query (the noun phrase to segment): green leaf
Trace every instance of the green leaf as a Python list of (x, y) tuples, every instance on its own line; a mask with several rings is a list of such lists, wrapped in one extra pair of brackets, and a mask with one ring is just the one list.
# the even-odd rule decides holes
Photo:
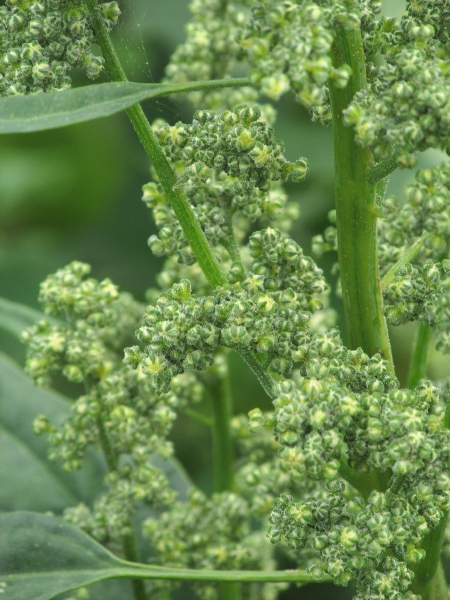
[(20, 340), (23, 331), (27, 328), (33, 325), (39, 321), (45, 319), (52, 322), (56, 322), (56, 320), (39, 311), (22, 304), (5, 299), (0, 297), (0, 328), (1, 328), (7, 331)]
[(92, 85), (63, 91), (1, 98), (0, 103), (0, 133), (19, 133), (45, 130), (69, 125), (108, 116), (128, 108), (146, 99), (197, 90), (251, 85), (247, 79), (229, 79), (201, 82), (196, 82), (176, 84), (144, 84), (128, 82), (115, 82)]
[(34, 418), (39, 414), (48, 415), (55, 424), (61, 423), (69, 414), (70, 404), (68, 400), (52, 391), (36, 388), (31, 379), (24, 374), (20, 368), (7, 357), (0, 353), (0, 510), (8, 511), (22, 509), (45, 511), (61, 511), (68, 506), (74, 505), (82, 500), (90, 504), (98, 494), (104, 472), (103, 462), (98, 455), (92, 452), (85, 460), (83, 471), (68, 474), (47, 459), (47, 443), (44, 437), (39, 437), (34, 434), (33, 427)]
[(60, 519), (46, 515), (24, 511), (20, 511), (0, 516), (0, 589), (2, 593), (2, 600), (50, 600), (59, 594), (103, 580), (118, 578), (156, 579), (197, 581), (275, 581), (308, 582), (314, 581), (313, 577), (304, 571), (297, 570), (287, 571), (220, 571), (170, 568), (130, 563), (117, 558), (84, 533)]

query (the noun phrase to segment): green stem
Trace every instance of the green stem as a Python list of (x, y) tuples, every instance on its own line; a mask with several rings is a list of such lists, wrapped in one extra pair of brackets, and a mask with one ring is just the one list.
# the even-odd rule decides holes
[(333, 46), (333, 63), (336, 68), (348, 63), (353, 71), (347, 88), (339, 89), (330, 84), (330, 95), (333, 117), (337, 227), (339, 260), (345, 319), (350, 348), (361, 348), (370, 356), (379, 353), (388, 361), (390, 370), (394, 370), (387, 327), (382, 311), (382, 303), (378, 265), (376, 219), (376, 185), (367, 181), (368, 174), (373, 164), (372, 152), (356, 143), (353, 129), (345, 125), (343, 114), (356, 93), (366, 87), (366, 65), (360, 30), (345, 30), (341, 25), (335, 29), (335, 38)]
[(419, 384), (420, 380), (425, 378), (426, 374), (429, 344), (432, 332), (432, 328), (420, 322), (418, 324), (411, 361), (409, 369), (407, 384), (408, 389), (414, 389)]
[(438, 526), (427, 535), (422, 542), (421, 548), (425, 550), (427, 554), (424, 560), (420, 562), (414, 570), (415, 575), (411, 589), (413, 592), (422, 596), (422, 600), (449, 600), (448, 588), (442, 566), (441, 558), (441, 553), (448, 515), (446, 512)]
[(388, 287), (392, 282), (395, 276), (399, 269), (412, 261), (417, 255), (422, 248), (426, 239), (430, 235), (427, 231), (419, 238), (416, 241), (404, 254), (388, 271), (384, 276), (381, 281), (381, 291), (384, 293)]
[[(227, 367), (225, 373), (217, 373), (210, 388), (212, 399), (213, 422), (212, 423), (213, 445), (214, 489), (216, 493), (231, 491), (233, 484), (233, 450), (230, 424), (232, 416), (232, 392)], [(239, 600), (241, 596), (241, 585), (236, 582), (220, 582), (219, 587), (219, 600)]]
[[(132, 578), (136, 577), (140, 578), (160, 580), (197, 581), (222, 582), (241, 582), (256, 583), (279, 582), (306, 583), (315, 583), (317, 580), (305, 570), (286, 570), (264, 571), (230, 570), (191, 569), (166, 567), (147, 565), (138, 565), (124, 561), (120, 561), (121, 565), (114, 568), (114, 578)], [(106, 573), (104, 579), (111, 577), (110, 569), (105, 569)], [(324, 581), (329, 582), (333, 580), (329, 577), (325, 577)], [(102, 580), (101, 576), (96, 580)]]
[(382, 162), (377, 164), (371, 168), (368, 174), (368, 181), (373, 184), (377, 183), (381, 180), (385, 178), (393, 172), (398, 168), (398, 160), (401, 155), (401, 151), (395, 150), (393, 153), (392, 157)]
[(182, 408), (182, 413), (199, 422), (207, 426), (211, 427), (212, 425), (212, 419), (205, 415), (195, 410), (188, 407), (187, 407), (183, 409)]
[(357, 472), (348, 465), (347, 457), (343, 454), (341, 457), (339, 471), (340, 476), (359, 492), (362, 497), (367, 501), (372, 491), (386, 491), (390, 475), (390, 473), (380, 473), (376, 471), (362, 472)]
[(273, 399), (276, 395), (276, 381), (255, 355), (248, 350), (241, 348), (236, 350), (255, 374), (268, 396)]
[[(118, 465), (118, 459), (110, 440), (102, 419), (100, 415), (96, 421), (99, 434), (100, 443), (107, 465), (109, 472), (117, 471)], [(123, 553), (127, 561), (135, 563), (139, 563), (140, 559), (134, 534), (131, 532), (123, 537), (122, 544)], [(138, 579), (133, 579), (131, 583), (135, 600), (147, 600), (144, 582)]]
[(212, 425), (213, 447), (214, 473), (214, 488), (215, 492), (231, 491), (233, 480), (232, 466), (233, 458), (232, 438), (231, 435), (230, 424), (232, 416), (232, 393), (228, 373), (225, 375), (219, 374), (214, 377), (215, 381), (210, 387), (212, 398), (212, 408), (213, 414)]
[[(144, 148), (152, 163), (162, 187), (165, 193), (200, 266), (212, 287), (214, 288), (225, 284), (226, 280), (204, 234), (195, 217), (182, 191), (173, 189), (177, 182), (177, 178), (163, 152), (140, 105), (138, 104), (128, 109), (127, 113)], [(127, 77), (112, 43), (100, 8), (95, 0), (86, 0), (97, 41), (102, 51), (108, 73), (112, 81), (127, 81)]]
[[(413, 592), (421, 595), (422, 600), (449, 600), (448, 588), (441, 562), (441, 553), (448, 517), (448, 512), (446, 512), (437, 527), (428, 533), (422, 541), (421, 546), (426, 552), (424, 560), (420, 562), (414, 570), (415, 574), (412, 587)], [(432, 329), (420, 323), (416, 337), (415, 346), (408, 379), (408, 388), (413, 389), (426, 373), (427, 352)], [(446, 407), (444, 418), (444, 427), (450, 430), (450, 401)]]

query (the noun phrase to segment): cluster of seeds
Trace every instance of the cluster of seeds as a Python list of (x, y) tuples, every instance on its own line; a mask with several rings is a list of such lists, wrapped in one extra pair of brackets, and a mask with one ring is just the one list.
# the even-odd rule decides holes
[(101, 541), (119, 541), (131, 533), (131, 518), (140, 503), (155, 506), (166, 506), (176, 499), (162, 470), (149, 462), (150, 457), (157, 455), (168, 458), (172, 452), (172, 445), (167, 440), (178, 409), (189, 401), (198, 401), (201, 396), (196, 378), (188, 372), (173, 381), (173, 391), (160, 397), (149, 393), (145, 375), (139, 370), (133, 370), (123, 364), (123, 348), (133, 340), (133, 333), (140, 323), (144, 307), (116, 288), (109, 280), (98, 281), (87, 277), (91, 268), (84, 263), (74, 262), (47, 278), (41, 286), (40, 299), (46, 312), (59, 318), (49, 321), (43, 320), (28, 330), (24, 336), (28, 343), (27, 370), (39, 385), (47, 384), (54, 372), (60, 373), (69, 380), (83, 384), (86, 392), (72, 403), (69, 417), (56, 427), (44, 415), (37, 417), (34, 427), (37, 434), (48, 434), (49, 459), (60, 463), (67, 472), (80, 469), (88, 449), (101, 447), (105, 453), (109, 472), (105, 480), (107, 489), (92, 509), (83, 504), (68, 510), (66, 516), (69, 521), (83, 528)]
[[(342, 497), (343, 484), (333, 480), (328, 486), (330, 494), (327, 498), (322, 495), (296, 502), (289, 496), (282, 496), (270, 518), (272, 525), (268, 534), (273, 544), (283, 539), (293, 548), (310, 547), (322, 561), (312, 571), (320, 578), (325, 574), (331, 576), (338, 585), (347, 585), (351, 578), (357, 581), (359, 600), (369, 600), (375, 593), (380, 599), (415, 597), (406, 593), (413, 576), (407, 565), (423, 560), (425, 552), (419, 548), (421, 539), (439, 524), (449, 506), (448, 486), (450, 481), (446, 466), (450, 456), (450, 432), (444, 428), (439, 392), (430, 382), (425, 382), (413, 391), (397, 389), (398, 382), (387, 372), (387, 364), (376, 356), (371, 359), (360, 352), (352, 353), (361, 361), (352, 370), (349, 354), (344, 358), (337, 348), (322, 359), (322, 373), (281, 384), (279, 394), (274, 402), (275, 412), (264, 417), (255, 410), (251, 416), (254, 428), (272, 425), (276, 437), (283, 447), (279, 457), (299, 476), (332, 481), (342, 469), (343, 460), (350, 470), (350, 479), (363, 497)], [(365, 502), (364, 472), (378, 472), (380, 491), (372, 491)]]
[(379, 251), (381, 269), (384, 273), (398, 260), (419, 237), (423, 236), (423, 245), (412, 262), (399, 269), (385, 292), (385, 312), (388, 319), (394, 325), (418, 319), (433, 327), (439, 321), (438, 330), (444, 334), (448, 327), (445, 323), (444, 312), (438, 319), (438, 315), (447, 301), (450, 262), (445, 258), (448, 254), (448, 243), (450, 232), (450, 172), (447, 163), (438, 167), (418, 170), (416, 174), (416, 181), (406, 187), (406, 198), (401, 204), (395, 196), (389, 196), (381, 203), (380, 208), (383, 218), (380, 222), (379, 229), (380, 240)]
[(405, 26), (409, 31), (414, 27), (432, 26), (434, 30), (434, 37), (443, 44), (447, 44), (450, 40), (450, 7), (447, 0), (407, 0), (407, 17)]
[[(218, 115), (208, 111), (196, 111), (192, 124), (177, 123), (173, 127), (163, 123), (156, 129), (156, 133), (166, 155), (176, 167), (180, 177), (176, 187), (183, 189), (206, 236), (213, 246), (220, 244), (227, 249), (235, 229), (242, 230), (241, 237), (248, 228), (248, 224), (262, 217), (270, 221), (283, 220), (291, 209), (286, 204), (286, 197), (278, 182), (290, 176), (297, 181), (305, 177), (307, 169), (306, 161), (302, 158), (293, 164), (284, 158), (282, 144), (273, 139), (273, 129), (261, 117), (260, 108), (242, 105)], [(144, 186), (144, 200), (153, 211), (155, 220), (160, 232), (149, 239), (149, 245), (156, 255), (176, 255), (187, 264), (192, 264), (195, 260), (194, 256), (160, 186), (154, 182)]]
[[(0, 7), (0, 96), (52, 91), (65, 89), (71, 86), (70, 71), (75, 68), (83, 69), (89, 78), (97, 78), (103, 67), (103, 59), (93, 53), (92, 46), (95, 40), (87, 8), (81, 0), (73, 0), (69, 2), (62, 0), (32, 0), (21, 2), (14, 0), (7, 0), (6, 4)], [(106, 24), (110, 27), (117, 22), (120, 12), (116, 1), (101, 5)]]
[(352, 71), (346, 66), (339, 68), (332, 67), (331, 48), (333, 41), (333, 25), (336, 20), (344, 26), (354, 28), (359, 26), (359, 16), (348, 9), (345, 2), (312, 2), (305, 0), (300, 2), (281, 0), (261, 0), (252, 9), (252, 18), (239, 33), (238, 40), (253, 68), (250, 74), (252, 82), (260, 88), (262, 93), (270, 98), (277, 99), (290, 89), (294, 91), (298, 100), (308, 108), (323, 104), (327, 98), (326, 84), (331, 81), (338, 87), (345, 87)]
[(143, 351), (137, 346), (127, 348), (125, 361), (135, 368), (140, 365), (149, 378), (150, 389), (160, 393), (170, 390), (171, 378), (187, 369), (203, 370), (214, 361), (214, 350), (220, 346), (238, 349), (247, 349), (261, 355), (268, 369), (278, 374), (288, 373), (301, 358), (299, 351), (310, 314), (320, 308), (321, 304), (314, 296), (324, 292), (325, 286), (322, 273), (310, 259), (304, 256), (300, 246), (276, 230), (267, 229), (252, 236), (250, 243), (251, 252), (256, 259), (252, 270), (237, 289), (218, 288), (212, 296), (198, 297), (192, 294), (190, 282), (185, 280), (175, 285), (158, 299), (156, 306), (149, 306), (144, 317), (144, 324), (137, 332), (138, 339), (146, 346)]
[[(340, 482), (328, 483), (329, 495), (325, 498), (311, 498), (303, 503), (296, 503), (290, 495), (281, 496), (270, 517), (271, 527), (268, 535), (273, 543), (277, 543), (283, 536), (290, 547), (298, 549), (310, 544), (321, 557), (323, 564), (310, 567), (309, 571), (319, 580), (326, 574), (331, 575), (337, 584), (346, 586), (352, 578), (357, 581), (357, 600), (385, 599), (406, 600), (418, 600), (419, 596), (407, 591), (414, 575), (406, 563), (416, 563), (424, 557), (424, 551), (414, 549), (430, 526), (424, 517), (413, 510), (407, 500), (389, 491), (385, 493), (373, 492), (366, 503), (359, 497), (346, 501), (343, 495), (344, 484)], [(403, 555), (405, 560), (398, 559)]]
[[(236, 36), (246, 18), (246, 5), (251, 4), (251, 0), (236, 0), (224, 2), (220, 0), (193, 0), (189, 7), (192, 17), (186, 28), (186, 41), (175, 50), (165, 72), (167, 80), (179, 83), (227, 78), (233, 75), (241, 58), (242, 51), (236, 41)], [(250, 87), (229, 89), (226, 99), (220, 90), (210, 90), (191, 92), (187, 95), (195, 106), (218, 110), (246, 102), (256, 102), (259, 94)], [(271, 106), (267, 105), (263, 108), (267, 117), (274, 112)]]
[(431, 148), (447, 148), (450, 135), (449, 103), (447, 90), (449, 83), (450, 64), (448, 59), (429, 55), (425, 49), (412, 45), (403, 49), (386, 64), (379, 69), (377, 76), (368, 89), (359, 92), (345, 112), (346, 123), (355, 127), (357, 140), (364, 146), (370, 146), (373, 150), (376, 160), (380, 161), (391, 157), (394, 148), (399, 150), (404, 157), (403, 162), (408, 165), (408, 155)]
[[(261, 552), (261, 548), (264, 544), (264, 535), (262, 531), (252, 531), (252, 523), (250, 507), (245, 499), (234, 493), (228, 492), (216, 493), (210, 499), (199, 491), (192, 491), (188, 502), (174, 504), (170, 511), (163, 513), (160, 519), (148, 519), (144, 525), (144, 533), (151, 541), (163, 564), (169, 566), (203, 569), (230, 569), (255, 570), (274, 569), (274, 564), (269, 551)], [(284, 585), (260, 585), (254, 586), (243, 586), (243, 594), (252, 593), (265, 600), (274, 600)], [(205, 600), (215, 600), (219, 599), (217, 584), (205, 585), (204, 583), (195, 587), (199, 597)]]

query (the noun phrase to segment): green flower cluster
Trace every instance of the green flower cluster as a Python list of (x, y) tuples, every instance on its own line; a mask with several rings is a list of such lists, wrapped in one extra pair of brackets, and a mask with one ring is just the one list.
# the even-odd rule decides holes
[(450, 40), (450, 7), (447, 0), (407, 0), (407, 12), (408, 18), (404, 20), (407, 22), (407, 27), (410, 31), (414, 27), (432, 26), (434, 30), (434, 37), (443, 44), (447, 44)]
[[(0, 96), (52, 91), (65, 89), (71, 86), (70, 71), (74, 68), (82, 68), (90, 78), (97, 78), (103, 67), (103, 59), (93, 53), (94, 36), (87, 8), (81, 0), (73, 0), (69, 2), (62, 0), (26, 0), (22, 2), (15, 0), (7, 0), (6, 4), (0, 7)], [(117, 22), (120, 12), (116, 1), (101, 5), (107, 26), (111, 26)]]
[(126, 294), (119, 295), (117, 287), (108, 279), (98, 282), (93, 279), (84, 279), (90, 271), (90, 266), (79, 262), (74, 262), (49, 277), (42, 283), (39, 300), (43, 305), (45, 312), (51, 315), (64, 314), (68, 320), (54, 323), (49, 320), (42, 321), (28, 330), (23, 337), (28, 344), (27, 372), (40, 385), (49, 385), (52, 371), (61, 371), (69, 381), (79, 382), (87, 380), (97, 382), (113, 370), (117, 345), (126, 344), (130, 331), (129, 325), (138, 324), (142, 307), (136, 303)]
[[(436, 326), (436, 313), (440, 308), (442, 297), (450, 279), (450, 260), (445, 260), (440, 263), (435, 263), (427, 260), (420, 270), (409, 264), (399, 269), (385, 292), (385, 304), (384, 311), (387, 319), (393, 325), (400, 325), (406, 322), (419, 320), (430, 326)], [(441, 320), (445, 322), (445, 329), (448, 329), (448, 316)]]
[[(398, 556), (404, 554), (408, 563), (415, 563), (423, 558), (424, 551), (414, 549), (428, 528), (425, 518), (412, 511), (407, 501), (389, 491), (385, 493), (372, 492), (366, 504), (360, 497), (346, 502), (342, 494), (345, 485), (340, 482), (328, 483), (329, 493), (327, 498), (316, 499), (312, 498), (301, 504), (294, 502), (291, 496), (285, 495), (280, 498), (269, 519), (272, 525), (268, 534), (272, 542), (277, 543), (283, 535), (290, 547), (297, 549), (310, 544), (322, 558), (322, 566), (318, 565), (309, 568), (310, 572), (320, 580), (324, 573), (331, 575), (337, 584), (346, 586), (352, 578), (357, 581), (357, 600), (419, 600), (419, 596), (407, 591), (413, 579), (413, 573)], [(392, 557), (387, 555), (390, 549), (394, 550)]]
[[(379, 206), (383, 218), (379, 225), (379, 252), (381, 271), (386, 272), (408, 249), (420, 236), (425, 236), (423, 246), (413, 259), (412, 264), (408, 264), (398, 270), (385, 292), (385, 313), (389, 321), (395, 325), (418, 319), (429, 325), (435, 325), (439, 320), (439, 330), (444, 331), (448, 329), (448, 321), (442, 309), (446, 301), (446, 284), (449, 274), (450, 262), (445, 258), (448, 254), (448, 243), (450, 232), (450, 172), (448, 163), (438, 167), (418, 170), (416, 174), (416, 181), (406, 187), (406, 199), (401, 204), (395, 196), (388, 196)], [(441, 316), (437, 317), (439, 311)]]
[[(174, 51), (166, 71), (166, 79), (173, 82), (183, 82), (210, 80), (231, 77), (241, 57), (242, 52), (236, 41), (237, 32), (245, 20), (246, 5), (251, 4), (251, 0), (234, 1), (212, 0), (193, 0), (189, 6), (192, 17), (186, 28), (187, 40)], [(202, 106), (206, 108), (218, 110), (226, 104), (226, 108), (245, 102), (257, 102), (258, 95), (256, 91), (249, 87), (228, 90), (226, 99), (221, 91), (211, 90), (192, 92), (187, 95), (195, 106)], [(273, 108), (267, 105), (263, 108), (267, 117), (273, 113)]]
[[(325, 572), (339, 585), (347, 585), (350, 579), (356, 580), (359, 600), (415, 597), (405, 594), (413, 575), (407, 565), (421, 560), (425, 553), (418, 549), (424, 536), (438, 525), (449, 507), (448, 488), (450, 481), (446, 464), (450, 458), (450, 432), (444, 428), (438, 390), (426, 381), (413, 391), (397, 389), (398, 382), (387, 371), (386, 363), (378, 357), (369, 358), (360, 351), (346, 351), (346, 357), (339, 357), (339, 346), (330, 346), (318, 366), (313, 365), (316, 375), (297, 378), (297, 382), (284, 382), (274, 403), (275, 411), (265, 419), (255, 411), (252, 417), (256, 427), (262, 423), (273, 426), (276, 437), (285, 448), (280, 453), (281, 458), (300, 476), (331, 480), (350, 467), (356, 489), (361, 472), (374, 471), (387, 478), (367, 499), (341, 496), (344, 485), (334, 480), (327, 484), (331, 495), (296, 502), (290, 497), (282, 497), (271, 515), (270, 540), (276, 544), (283, 538), (293, 548), (310, 547), (317, 553), (322, 562), (312, 570), (320, 578)], [(366, 494), (362, 484), (361, 495)]]
[[(349, 107), (344, 112), (346, 123), (354, 126), (357, 139), (362, 145), (371, 147), (376, 160), (380, 161), (391, 157), (394, 149), (400, 151), (403, 157), (399, 161), (407, 166), (411, 161), (407, 157), (417, 151), (423, 151), (429, 148), (447, 149), (450, 132), (450, 107), (447, 91), (449, 83), (450, 63), (447, 55), (435, 39), (436, 29), (432, 24), (420, 24), (412, 18), (403, 19), (401, 26), (384, 33), (387, 40), (385, 45), (381, 47), (385, 54), (387, 62), (372, 73), (369, 88), (358, 92)], [(418, 3), (411, 3), (411, 7)]]
[[(238, 495), (230, 492), (215, 493), (210, 499), (199, 491), (192, 491), (188, 502), (174, 504), (170, 511), (163, 513), (159, 519), (148, 519), (144, 525), (144, 533), (151, 541), (162, 562), (166, 566), (186, 567), (201, 569), (226, 569), (261, 570), (275, 568), (268, 548), (266, 552), (261, 552), (264, 542), (263, 532), (252, 532), (250, 507), (246, 501)], [(197, 584), (196, 591), (203, 600), (216, 600), (218, 596), (217, 585)], [(269, 600), (276, 598), (281, 586), (256, 586), (252, 585), (252, 593), (258, 593), (255, 587), (260, 588), (258, 598)]]
[(418, 237), (427, 232), (429, 232), (420, 256), (422, 262), (428, 258), (438, 262), (447, 252), (447, 246), (450, 233), (450, 165), (445, 163), (437, 167), (418, 170), (415, 176), (416, 181), (405, 187), (406, 197), (402, 203), (394, 196), (389, 196), (380, 203), (381, 219), (379, 226), (380, 244), (380, 261), (383, 270), (391, 266)]
[(175, 500), (175, 495), (161, 469), (150, 462), (152, 456), (170, 457), (173, 446), (167, 441), (177, 410), (189, 400), (199, 399), (198, 381), (188, 372), (173, 382), (173, 392), (162, 396), (149, 394), (145, 375), (139, 370), (133, 370), (123, 364), (123, 347), (132, 341), (134, 331), (140, 323), (144, 308), (127, 294), (121, 294), (109, 280), (99, 281), (87, 277), (91, 268), (84, 263), (74, 262), (49, 277), (41, 284), (40, 300), (48, 314), (64, 316), (64, 321), (42, 321), (27, 331), (24, 337), (28, 344), (27, 370), (40, 385), (48, 383), (52, 373), (59, 372), (68, 379), (84, 385), (85, 393), (71, 404), (70, 416), (58, 426), (52, 425), (44, 415), (35, 420), (35, 433), (48, 435), (50, 460), (62, 463), (64, 469), (70, 471), (81, 468), (83, 459), (90, 448), (102, 448), (109, 472), (105, 479), (107, 489), (92, 509), (83, 504), (67, 510), (66, 519), (83, 528), (101, 541), (119, 541), (132, 532), (130, 520), (139, 502), (154, 506), (166, 506)]
[(325, 284), (322, 274), (311, 259), (305, 257), (297, 244), (277, 230), (268, 229), (251, 236), (249, 246), (255, 259), (252, 270), (237, 289), (218, 288), (212, 296), (198, 297), (192, 294), (189, 280), (182, 280), (159, 298), (155, 306), (149, 306), (144, 317), (144, 324), (137, 332), (138, 339), (146, 346), (144, 350), (134, 346), (125, 350), (125, 362), (136, 368), (140, 365), (149, 378), (150, 390), (160, 393), (169, 391), (172, 377), (188, 369), (203, 370), (213, 362), (215, 349), (221, 346), (236, 349), (246, 349), (259, 354), (268, 370), (278, 374), (289, 373), (294, 363), (302, 359), (300, 348), (311, 312), (318, 310), (322, 305), (313, 295), (324, 293)]
[[(290, 176), (297, 181), (305, 177), (307, 169), (306, 162), (303, 158), (292, 164), (283, 157), (283, 145), (273, 139), (273, 130), (262, 120), (260, 108), (242, 105), (218, 115), (208, 111), (196, 111), (192, 125), (180, 123), (170, 126), (164, 123), (157, 128), (156, 133), (166, 155), (176, 166), (180, 177), (176, 187), (183, 189), (206, 236), (214, 247), (220, 244), (232, 253), (229, 245), (234, 232), (233, 225), (237, 226), (239, 237), (243, 237), (250, 223), (263, 216), (268, 221), (286, 220), (286, 215), (292, 212), (291, 206), (286, 206), (286, 196), (277, 182), (285, 180)], [(183, 262), (190, 265), (196, 260), (159, 184), (151, 183), (144, 186), (144, 200), (153, 211), (156, 223), (160, 230), (159, 236), (152, 236), (148, 243), (156, 255), (178, 255)]]
[(359, 27), (360, 21), (357, 13), (350, 10), (345, 2), (323, 2), (272, 0), (261, 0), (252, 9), (252, 18), (241, 30), (237, 39), (253, 69), (249, 74), (253, 83), (260, 88), (262, 93), (270, 98), (277, 99), (290, 89), (294, 91), (298, 100), (308, 108), (323, 104), (327, 99), (327, 91), (326, 84), (330, 82), (339, 87), (345, 87), (351, 74), (350, 67), (335, 68), (332, 63), (331, 52), (334, 37), (333, 28), (336, 21), (345, 27), (354, 28)]
[(237, 464), (240, 465), (235, 474), (235, 487), (239, 494), (246, 499), (252, 516), (265, 522), (277, 499), (282, 493), (287, 493), (299, 498), (307, 498), (313, 494), (317, 495), (323, 487), (321, 483), (301, 475), (281, 458), (278, 454), (283, 448), (279, 441), (275, 440), (270, 422), (270, 415), (255, 409), (249, 413), (248, 417), (240, 415), (232, 420), (232, 430), (237, 452)]

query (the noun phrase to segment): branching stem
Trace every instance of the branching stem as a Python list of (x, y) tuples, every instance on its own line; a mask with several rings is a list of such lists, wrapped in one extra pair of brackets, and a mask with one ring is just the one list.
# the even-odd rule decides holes
[(335, 169), (335, 184), (339, 262), (348, 342), (351, 348), (361, 347), (369, 356), (379, 353), (388, 361), (390, 369), (394, 370), (386, 322), (383, 315), (377, 251), (376, 212), (376, 185), (367, 180), (367, 174), (374, 163), (371, 152), (356, 143), (353, 129), (345, 124), (343, 113), (357, 92), (366, 87), (366, 65), (360, 30), (347, 30), (338, 25), (335, 32), (335, 40), (333, 46), (333, 64), (338, 68), (345, 64), (351, 65), (352, 75), (346, 88), (340, 89), (330, 84), (330, 95), (333, 119)]

